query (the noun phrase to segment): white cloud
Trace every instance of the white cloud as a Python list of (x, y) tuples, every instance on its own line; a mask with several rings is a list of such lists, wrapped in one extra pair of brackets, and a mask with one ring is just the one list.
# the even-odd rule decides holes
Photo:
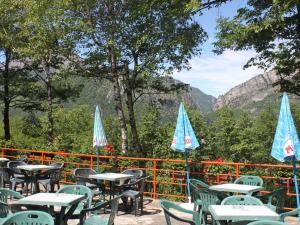
[(243, 67), (250, 58), (256, 54), (252, 51), (242, 51), (236, 52), (227, 50), (221, 55), (214, 55), (205, 57), (203, 55), (199, 58), (195, 58), (190, 61), (191, 70), (187, 71), (174, 72), (174, 78), (190, 84), (194, 87), (198, 88), (207, 94), (210, 94), (216, 96), (223, 94), (233, 87), (263, 72), (263, 70), (253, 67), (243, 70)]

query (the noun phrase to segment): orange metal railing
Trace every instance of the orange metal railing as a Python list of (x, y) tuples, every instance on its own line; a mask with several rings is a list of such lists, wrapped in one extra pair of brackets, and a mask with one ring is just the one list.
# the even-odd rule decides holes
[[(186, 186), (185, 177), (186, 173), (184, 169), (185, 160), (162, 159), (148, 158), (142, 158), (114, 156), (99, 156), (100, 163), (100, 167), (102, 170), (113, 171), (121, 171), (132, 166), (136, 168), (144, 170), (150, 177), (148, 180), (148, 194), (155, 198), (161, 197), (176, 198), (186, 198), (185, 190)], [(294, 196), (295, 194), (291, 185), (292, 179), (291, 177), (275, 177), (276, 170), (286, 169), (288, 171), (292, 171), (292, 165), (257, 164), (206, 161), (196, 162), (190, 160), (191, 168), (200, 168), (199, 170), (190, 172), (190, 177), (206, 177), (211, 183), (221, 183), (228, 182), (229, 179), (234, 179), (245, 173), (243, 172), (254, 168), (259, 169), (261, 177), (267, 182), (283, 181), (287, 188), (287, 196)], [(26, 155), (29, 161), (36, 162), (43, 164), (49, 164), (58, 159), (63, 160), (66, 166), (63, 172), (63, 177), (61, 182), (66, 184), (75, 182), (71, 177), (73, 168), (84, 167), (88, 167), (92, 168), (96, 167), (96, 155), (68, 153), (60, 151), (61, 152), (54, 152), (38, 150), (22, 149), (1, 147), (1, 157), (6, 157), (11, 159), (15, 159), (21, 155)], [(208, 173), (202, 168), (221, 166), (223, 165), (232, 168), (228, 173)], [(173, 167), (177, 168), (178, 166), (182, 166), (183, 170), (172, 169)], [(142, 164), (147, 166), (141, 167)]]

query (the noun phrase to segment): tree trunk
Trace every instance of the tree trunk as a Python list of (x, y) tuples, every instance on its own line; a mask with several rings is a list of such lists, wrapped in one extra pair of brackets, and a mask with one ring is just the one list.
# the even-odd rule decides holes
[(114, 92), (115, 108), (116, 111), (118, 116), (120, 129), (121, 133), (121, 147), (123, 152), (127, 152), (128, 150), (128, 132), (126, 124), (126, 121), (124, 113), (122, 100), (121, 96), (121, 92), (117, 70), (116, 65), (116, 57), (113, 51), (110, 49), (109, 53), (111, 57), (111, 72), (114, 79), (113, 88)]
[[(298, 32), (297, 31), (298, 35), (298, 43), (300, 40), (300, 2), (298, 2), (296, 3), (297, 7), (297, 30)], [(299, 49), (298, 50), (299, 52)]]
[(53, 143), (54, 137), (54, 128), (53, 109), (53, 95), (52, 84), (52, 80), (50, 72), (50, 67), (48, 63), (44, 60), (42, 64), (43, 66), (43, 70), (45, 74), (46, 79), (47, 93), (47, 98), (48, 108), (47, 106), (48, 128), (47, 132), (48, 140), (48, 145), (50, 145)]
[(132, 84), (130, 80), (130, 74), (128, 66), (128, 62), (125, 63), (124, 79), (125, 91), (127, 99), (126, 103), (128, 108), (129, 123), (130, 123), (132, 138), (132, 144), (135, 150), (139, 153), (140, 157), (145, 157), (142, 150), (142, 146), (141, 146), (136, 125), (134, 109), (133, 94), (133, 89)]
[[(114, 35), (115, 37), (114, 31), (113, 30), (111, 34), (110, 32), (109, 44), (108, 49), (109, 58), (111, 65), (111, 74), (113, 78), (113, 88), (114, 92), (115, 108), (116, 111), (118, 116), (120, 129), (121, 133), (121, 147), (123, 152), (127, 152), (128, 150), (128, 132), (126, 124), (126, 121), (123, 108), (122, 98), (121, 93), (120, 82), (117, 69), (117, 59), (114, 48), (115, 40)], [(113, 2), (108, 1), (106, 6), (108, 11), (108, 17), (109, 21), (113, 24), (114, 11), (113, 6)]]
[(4, 100), (3, 98), (4, 103), (3, 116), (4, 132), (4, 136), (5, 140), (10, 140), (11, 137), (10, 132), (10, 123), (9, 116), (10, 102), (10, 98), (9, 93), (10, 95), (9, 84), (9, 68), (11, 53), (9, 50), (5, 50), (5, 70), (3, 75), (4, 81)]

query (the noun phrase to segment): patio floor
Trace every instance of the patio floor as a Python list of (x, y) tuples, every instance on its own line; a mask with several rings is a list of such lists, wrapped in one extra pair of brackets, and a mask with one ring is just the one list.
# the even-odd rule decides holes
[[(134, 211), (130, 213), (125, 213), (123, 209), (121, 204), (120, 203), (118, 214), (115, 219), (115, 225), (164, 225), (166, 224), (164, 215), (162, 210), (160, 206), (159, 205), (160, 200), (148, 198), (144, 198), (144, 211), (143, 215), (134, 216)], [(288, 217), (285, 222), (291, 225), (299, 225), (300, 223), (298, 223), (298, 218), (292, 217)], [(67, 224), (72, 225), (76, 225), (78, 224), (78, 220), (72, 220)], [(175, 221), (174, 225), (182, 225), (182, 223), (176, 223)]]
[[(115, 218), (115, 225), (164, 225), (166, 224), (164, 215), (163, 211), (159, 205), (160, 201), (159, 199), (155, 199), (144, 197), (144, 211), (143, 215), (138, 214), (137, 216), (134, 215), (134, 211), (130, 212), (125, 212), (123, 206), (120, 201), (118, 213), (116, 217)], [(290, 225), (299, 225), (298, 218), (294, 217), (288, 217), (285, 222), (289, 224)], [(79, 221), (80, 220), (69, 220), (67, 225), (78, 225)], [(172, 225), (182, 225), (182, 223), (174, 221), (172, 221)], [(109, 214), (105, 214), (104, 217), (109, 216)], [(183, 214), (182, 216), (183, 218), (187, 215)]]

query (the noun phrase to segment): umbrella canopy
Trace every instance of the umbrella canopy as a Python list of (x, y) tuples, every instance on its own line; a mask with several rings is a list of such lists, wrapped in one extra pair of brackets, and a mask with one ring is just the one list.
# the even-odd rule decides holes
[(185, 153), (186, 163), (187, 185), (188, 190), (188, 194), (189, 200), (191, 195), (190, 192), (189, 182), (188, 161), (188, 153), (192, 150), (200, 146), (193, 129), (190, 122), (187, 114), (184, 108), (183, 102), (182, 104), (181, 102), (179, 109), (176, 128), (171, 146), (172, 149), (178, 152), (182, 152)]
[(97, 170), (99, 170), (99, 147), (105, 146), (107, 145), (107, 141), (106, 138), (102, 124), (99, 107), (97, 105), (96, 107), (94, 123), (94, 128), (93, 143), (93, 147), (96, 147), (97, 153)]
[(271, 156), (279, 161), (283, 162), (292, 161), (293, 165), (293, 169), (295, 188), (296, 191), (297, 207), (299, 207), (298, 184), (297, 183), (297, 173), (296, 160), (299, 160), (300, 152), (299, 146), (300, 148), (299, 140), (296, 129), (290, 109), (288, 97), (287, 93), (283, 93), (279, 117), (276, 130), (271, 152)]

